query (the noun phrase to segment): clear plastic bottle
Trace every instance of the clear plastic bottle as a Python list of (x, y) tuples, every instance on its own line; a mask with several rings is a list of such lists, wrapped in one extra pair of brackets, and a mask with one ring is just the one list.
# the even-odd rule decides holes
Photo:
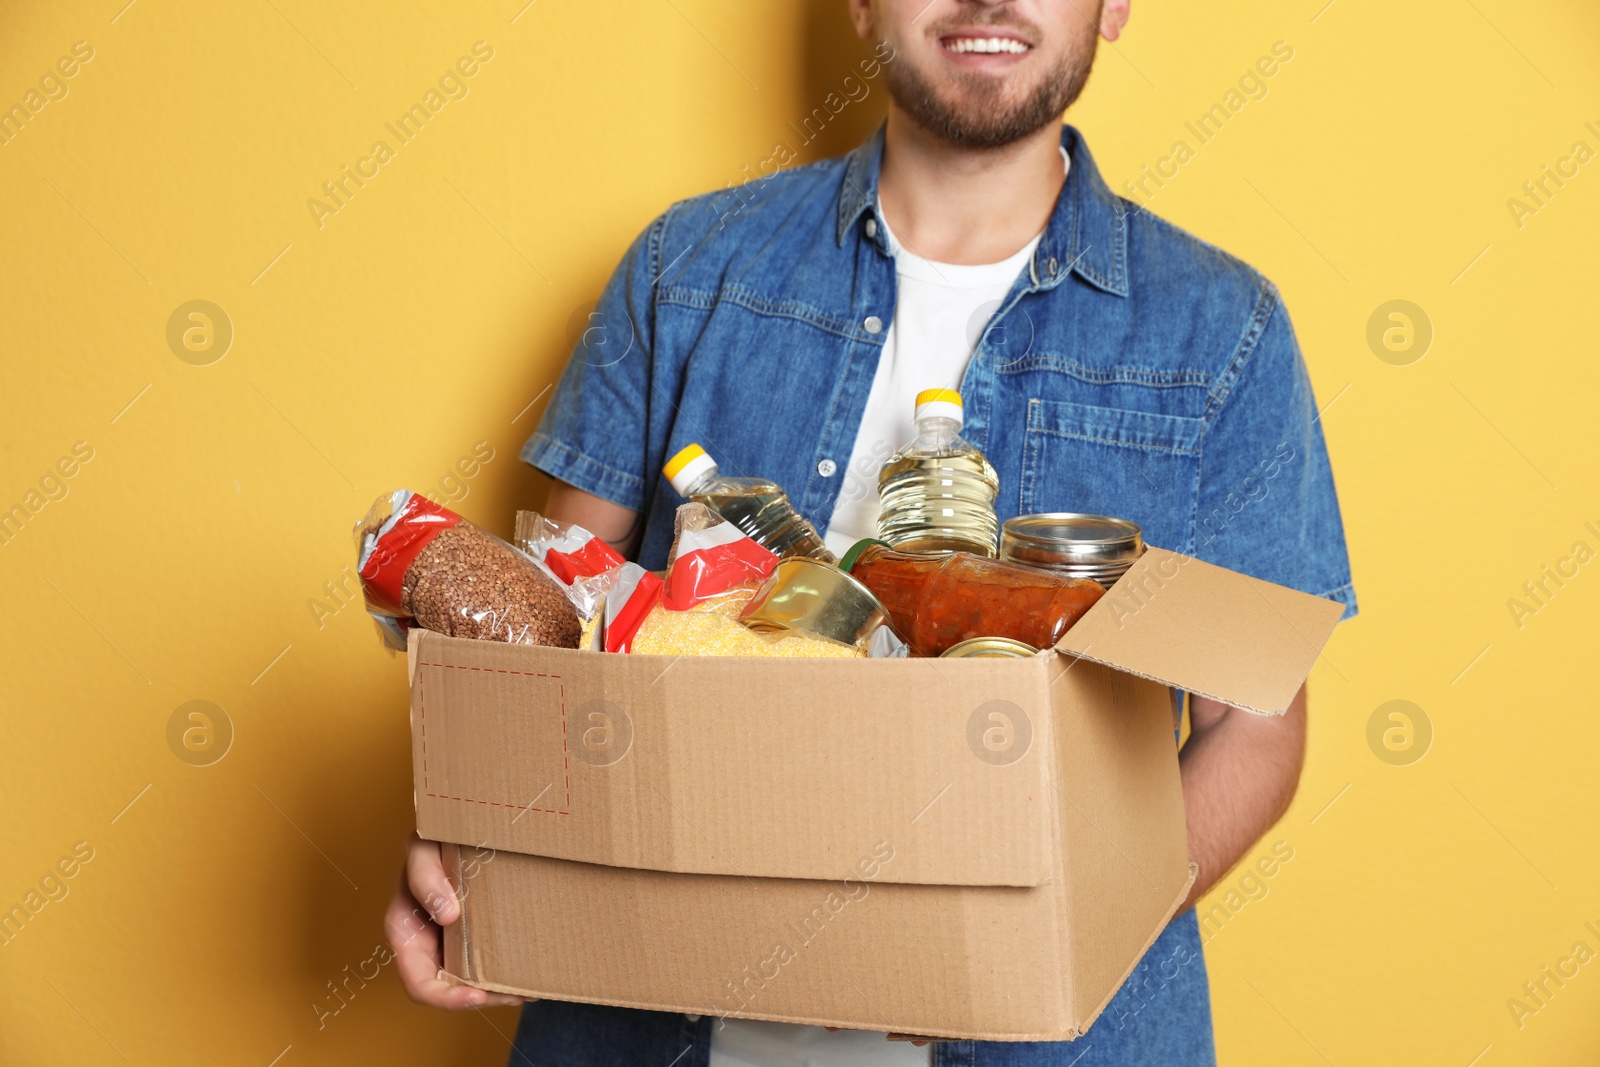
[(914, 415), (918, 437), (886, 460), (879, 476), (880, 506), (878, 536), (898, 551), (917, 553), (967, 552), (991, 558), (997, 555), (998, 524), (994, 504), (999, 482), (992, 466), (979, 450), (959, 436), (964, 416), (960, 393), (945, 388), (919, 392)]
[(690, 444), (670, 458), (662, 470), (675, 490), (685, 497), (705, 505), (759, 544), (782, 557), (802, 556), (830, 564), (836, 563), (836, 559), (812, 524), (796, 511), (782, 488), (765, 479), (722, 476), (716, 463), (699, 444)]

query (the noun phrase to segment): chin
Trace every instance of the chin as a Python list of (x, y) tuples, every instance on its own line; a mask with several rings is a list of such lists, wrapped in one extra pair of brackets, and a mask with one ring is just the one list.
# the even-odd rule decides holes
[(1033, 48), (1025, 52), (949, 54), (941, 45), (934, 56), (916, 49), (916, 63), (911, 62), (910, 49), (903, 50), (897, 63), (886, 67), (890, 95), (914, 123), (954, 144), (976, 148), (999, 148), (1013, 143), (1049, 125), (1059, 126), (1062, 116), (1082, 89), (1092, 64), (1092, 50), (1080, 61), (1071, 54)]
[(1021, 102), (1028, 97), (1025, 87), (1013, 85), (1006, 80), (986, 79), (979, 83), (963, 80), (945, 84), (936, 90), (944, 110), (951, 115), (961, 118), (963, 124), (981, 126), (993, 122), (998, 117), (1018, 110)]

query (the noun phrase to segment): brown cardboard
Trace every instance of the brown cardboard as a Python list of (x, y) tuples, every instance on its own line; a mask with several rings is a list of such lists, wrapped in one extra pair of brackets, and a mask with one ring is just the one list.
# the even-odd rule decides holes
[[(1183, 900), (1192, 881), (1167, 682), (1265, 711), (1299, 685), (1339, 612), (1173, 557), (1134, 614), (1091, 611), (1081, 652), (1014, 660), (813, 661), (629, 656), (459, 640), (414, 630), (410, 641), (418, 832), (441, 842), (463, 896), (463, 919), (446, 931), (446, 971), (473, 986), (536, 997), (973, 1039), (1057, 1040), (1084, 1033)], [(1242, 650), (1201, 632), (1222, 615)], [(1222, 669), (1199, 662), (1207, 654), (1227, 657)]]
[[(997, 661), (840, 661), (819, 685), (816, 661), (614, 656), (550, 648), (531, 656), (520, 646), (476, 641), (442, 645), (427, 633), (411, 646), (418, 832), (424, 837), (566, 859), (675, 872), (828, 879), (855, 861), (858, 845), (888, 825), (907, 825), (906, 855), (885, 878), (901, 882), (1032, 886), (1051, 877), (1049, 770), (1039, 757), (997, 769), (971, 757), (965, 724), (974, 707), (944, 699), (954, 677), (996, 699), (1027, 705), (1040, 698), (1045, 660), (1027, 670)], [(1050, 718), (1035, 707), (1039, 752), (1049, 751)], [(923, 807), (952, 799), (940, 819), (915, 819)], [(896, 695), (864, 715), (862, 705), (883, 692)]]
[(1295, 696), (1344, 610), (1339, 603), (1239, 574), (1175, 552), (1151, 547), (1058, 643), (1057, 649), (1261, 714), (1281, 714)]
[[(1025, 750), (1012, 764), (986, 763), (967, 748), (962, 721), (959, 746), (938, 764), (953, 782), (966, 782), (962, 763), (1005, 777), (1037, 767), (1049, 774), (1039, 804), (1049, 812), (1048, 885), (1025, 887), (964, 884), (991, 880), (980, 866), (948, 886), (895, 881), (917, 862), (919, 849), (944, 847), (941, 827), (961, 825), (979, 793), (933, 790), (936, 803), (901, 807), (851, 842), (823, 822), (796, 835), (843, 842), (838, 865), (818, 879), (774, 878), (753, 850), (742, 874), (694, 875), (499, 852), (466, 880), (465, 917), (447, 939), (447, 969), (477, 986), (524, 994), (706, 1014), (735, 1015), (950, 1036), (1024, 1039), (1070, 1036), (1088, 1025), (1182, 899), (1190, 882), (1170, 710), (1165, 688), (1094, 665), (1048, 656), (1002, 664), (1028, 684), (1012, 683), (1016, 732), (1032, 731)], [(899, 664), (922, 673), (945, 672), (945, 701), (961, 708), (963, 720), (987, 703), (997, 662), (921, 660)], [(892, 689), (859, 702), (854, 735), (876, 736), (876, 717), (914, 734), (913, 745), (947, 731), (948, 715), (929, 714), (920, 722), (877, 710), (898, 700)], [(427, 635), (419, 645), (419, 661), (480, 660), (483, 644)], [(902, 794), (897, 782), (881, 777), (849, 790), (864, 805), (873, 793)], [(728, 768), (753, 759), (754, 742), (733, 742), (722, 753)], [(518, 651), (548, 667), (579, 655), (542, 649)], [(584, 670), (610, 667), (587, 657), (563, 679), (576, 689)], [(654, 742), (636, 723), (630, 759)], [(1052, 719), (1063, 723), (1062, 744), (1047, 732)], [(671, 660), (637, 657), (658, 670)], [(715, 818), (702, 812), (703, 831)]]

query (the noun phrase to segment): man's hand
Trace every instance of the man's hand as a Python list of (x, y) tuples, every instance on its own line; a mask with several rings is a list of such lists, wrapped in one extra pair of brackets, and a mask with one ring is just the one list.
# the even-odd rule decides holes
[(414, 832), (409, 839), (406, 863), (386, 913), (385, 924), (388, 940), (395, 954), (396, 968), (407, 992), (416, 1002), (452, 1010), (524, 1003), (522, 998), (450, 984), (437, 977), (443, 964), (441, 928), (460, 919), (461, 906), (444, 868), (438, 843), (421, 840)]

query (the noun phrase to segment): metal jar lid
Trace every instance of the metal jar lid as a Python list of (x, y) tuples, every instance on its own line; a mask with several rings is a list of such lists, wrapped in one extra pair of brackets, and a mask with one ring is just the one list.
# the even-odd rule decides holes
[(799, 630), (863, 648), (875, 629), (890, 625), (887, 612), (873, 593), (860, 581), (833, 566), (802, 556), (781, 560), (743, 609), (740, 621), (757, 632)]
[(1038, 654), (1039, 650), (1021, 641), (997, 636), (982, 636), (965, 640), (950, 647), (941, 654), (941, 658), (1028, 658)]
[(1044, 513), (1012, 517), (1003, 524), (999, 541), (1000, 557), (1022, 563), (1075, 572), (1087, 577), (1122, 572), (1145, 551), (1140, 527), (1131, 521), (1100, 515), (1077, 513)]

